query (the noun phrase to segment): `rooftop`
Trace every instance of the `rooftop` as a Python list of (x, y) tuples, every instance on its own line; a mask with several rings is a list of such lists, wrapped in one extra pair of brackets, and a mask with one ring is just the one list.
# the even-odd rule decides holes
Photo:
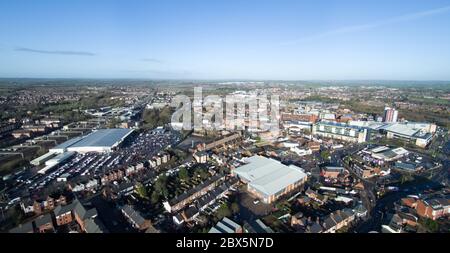
[(92, 218), (86, 219), (85, 223), (85, 227), (86, 233), (102, 233), (107, 232), (107, 231), (103, 223), (96, 217), (97, 218)]
[(396, 124), (387, 125), (387, 126), (383, 128), (387, 131), (393, 132), (399, 134), (407, 136), (412, 136), (416, 134), (419, 130), (420, 129), (415, 128), (414, 125), (404, 124), (398, 123), (394, 123)]
[(368, 129), (367, 128), (363, 126), (351, 125), (342, 123), (330, 122), (321, 121), (316, 123), (317, 125), (321, 125), (335, 127), (345, 128), (352, 129), (360, 131), (366, 129)]
[(50, 214), (44, 214), (46, 215), (39, 216), (39, 217), (35, 219), (35, 223), (37, 227), (39, 227), (43, 225), (50, 224), (48, 223), (52, 224), (52, 218)]
[(223, 176), (218, 174), (216, 174), (200, 184), (190, 189), (178, 196), (168, 201), (170, 205), (175, 205), (184, 200), (188, 198), (195, 193), (214, 183), (223, 178)]
[(141, 217), (143, 216), (131, 206), (129, 205), (124, 205), (126, 206), (122, 207), (122, 211), (126, 213), (129, 218), (130, 219), (136, 224), (140, 225), (139, 226), (143, 225), (146, 221), (145, 218)]
[(85, 136), (75, 138), (67, 141), (53, 148), (54, 149), (78, 148), (83, 147), (112, 147), (116, 145), (124, 139), (135, 130), (131, 129), (122, 129), (118, 128), (116, 129), (100, 129), (93, 132)]
[(218, 222), (215, 227), (212, 227), (209, 231), (209, 233), (236, 233), (242, 227), (235, 222), (231, 220), (226, 217), (224, 217), (223, 220)]
[(344, 172), (345, 168), (343, 167), (337, 167), (329, 166), (325, 166), (323, 170), (331, 172), (340, 172), (340, 173)]
[(254, 156), (246, 159), (247, 164), (235, 169), (234, 172), (240, 177), (246, 180), (254, 188), (269, 196), (277, 193), (286, 187), (305, 178), (306, 176), (302, 169), (293, 165), (287, 166), (276, 160), (260, 156)]

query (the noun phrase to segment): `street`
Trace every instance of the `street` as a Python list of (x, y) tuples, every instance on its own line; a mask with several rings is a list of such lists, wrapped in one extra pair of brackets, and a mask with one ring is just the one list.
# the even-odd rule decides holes
[(385, 219), (387, 211), (395, 202), (409, 195), (416, 195), (422, 193), (423, 191), (431, 189), (438, 190), (443, 186), (435, 182), (420, 178), (413, 181), (409, 182), (404, 186), (398, 185), (400, 189), (399, 191), (393, 192), (388, 193), (377, 201), (375, 206), (370, 212), (369, 219), (360, 224), (354, 228), (354, 231), (358, 233), (367, 233), (371, 231), (379, 231), (383, 223), (383, 219)]

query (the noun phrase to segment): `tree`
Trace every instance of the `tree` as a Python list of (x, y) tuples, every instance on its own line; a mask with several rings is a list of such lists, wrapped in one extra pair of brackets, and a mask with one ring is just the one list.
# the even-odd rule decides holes
[(154, 204), (158, 203), (160, 198), (160, 194), (158, 192), (154, 191), (153, 191), (151, 195), (151, 203)]
[(201, 168), (197, 169), (194, 173), (195, 178), (196, 177), (200, 177), (203, 180), (207, 179), (210, 175), (209, 174), (205, 168)]
[(161, 195), (165, 196), (166, 198), (169, 195), (167, 187), (167, 178), (164, 174), (163, 176), (159, 177), (157, 181), (155, 182), (154, 189), (157, 192)]
[(401, 184), (407, 183), (409, 181), (413, 180), (413, 177), (412, 176), (407, 174), (403, 174), (401, 177)]
[(145, 110), (143, 114), (143, 119), (144, 127), (150, 129), (152, 129), (156, 127), (158, 118), (157, 111), (158, 110)]
[(209, 231), (210, 230), (206, 227), (202, 228), (199, 230), (199, 233), (208, 233)]
[(178, 174), (180, 180), (183, 181), (188, 181), (189, 179), (189, 174), (186, 168), (181, 168)]
[(235, 214), (239, 213), (240, 209), (239, 205), (237, 204), (239, 203), (233, 202), (231, 206), (231, 211), (232, 209), (233, 214)]
[(144, 123), (144, 127), (148, 129), (152, 129), (158, 126), (164, 125), (170, 123), (171, 120), (172, 110), (170, 107), (164, 107), (164, 108), (160, 110), (156, 109), (149, 109), (145, 110), (142, 116), (143, 121)]
[(219, 207), (217, 211), (217, 215), (216, 215), (218, 219), (222, 219), (224, 217), (228, 217), (232, 215), (232, 213), (227, 203), (222, 204), (220, 207)]
[(158, 125), (163, 125), (171, 122), (172, 111), (170, 107), (164, 107), (160, 112), (159, 114)]
[(219, 173), (224, 174), (226, 174), (230, 172), (230, 169), (224, 166), (220, 166), (222, 167), (219, 167)]
[(422, 220), (421, 224), (426, 228), (428, 232), (435, 233), (439, 231), (439, 226), (438, 222), (428, 218), (424, 220)]
[(320, 154), (320, 155), (324, 160), (328, 160), (330, 156), (330, 152), (328, 151), (322, 151)]
[(303, 129), (303, 134), (308, 135), (312, 134), (311, 133), (311, 130), (309, 129)]
[(148, 199), (148, 195), (147, 191), (145, 187), (142, 183), (137, 183), (135, 186), (135, 190), (139, 197), (143, 199)]

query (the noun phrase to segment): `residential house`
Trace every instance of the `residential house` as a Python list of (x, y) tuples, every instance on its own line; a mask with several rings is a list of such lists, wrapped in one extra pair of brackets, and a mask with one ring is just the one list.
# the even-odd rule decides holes
[(210, 157), (213, 159), (220, 165), (223, 165), (225, 161), (224, 157), (221, 155), (214, 154)]
[(408, 207), (413, 208), (413, 209), (417, 207), (417, 203), (416, 199), (409, 197), (407, 198), (402, 198), (401, 200), (401, 204)]
[(55, 229), (53, 224), (53, 220), (51, 214), (47, 213), (38, 217), (34, 220), (36, 227), (37, 231), (40, 233), (50, 233), (55, 232)]
[(92, 232), (106, 231), (101, 221), (97, 217), (97, 210), (94, 208), (87, 209), (77, 198), (71, 203), (64, 206), (60, 205), (55, 208), (54, 213), (55, 218), (57, 226), (61, 226), (76, 222), (80, 228), (80, 230), (87, 233)]
[(226, 217), (225, 217), (220, 221), (213, 227), (209, 230), (209, 233), (243, 233), (243, 227), (230, 219)]
[(327, 166), (323, 168), (322, 168), (321, 172), (321, 176), (325, 178), (332, 179), (337, 179), (339, 176), (345, 172), (345, 169), (342, 167), (337, 167)]
[(207, 193), (209, 191), (215, 188), (224, 177), (224, 176), (216, 174), (200, 184), (195, 187), (190, 189), (184, 193), (170, 200), (163, 203), (164, 208), (169, 212), (175, 213), (183, 208), (187, 205), (191, 203), (191, 202)]
[(307, 226), (306, 231), (304, 232), (309, 233), (323, 233), (323, 227), (317, 222), (315, 222)]
[(306, 228), (310, 222), (310, 220), (308, 217), (304, 216), (302, 212), (299, 212), (291, 216), (290, 226), (297, 230), (297, 231), (301, 229), (306, 229)]
[(327, 233), (334, 233), (338, 230), (344, 227), (349, 225), (355, 218), (355, 213), (350, 209), (346, 208), (346, 209), (336, 211), (325, 217), (323, 224), (324, 232)]
[(381, 169), (378, 167), (374, 167), (364, 164), (361, 165), (361, 166), (354, 164), (353, 167), (355, 170), (356, 174), (362, 178), (367, 179), (365, 178), (370, 178), (377, 175), (381, 172)]
[(194, 159), (198, 162), (196, 163), (206, 163), (208, 159), (208, 154), (204, 151), (200, 151), (193, 154)]
[(309, 188), (305, 191), (305, 195), (310, 198), (319, 203), (319, 204), (323, 204), (327, 201), (327, 197), (322, 195), (315, 191)]
[(84, 232), (87, 233), (104, 233), (108, 232), (108, 231), (104, 225), (97, 216), (92, 218), (87, 218), (84, 223), (85, 223), (85, 227)]
[(189, 206), (188, 208), (181, 212), (181, 216), (184, 221), (187, 222), (193, 221), (196, 217), (200, 214), (198, 209), (195, 206), (191, 205), (193, 206)]
[(73, 213), (74, 205), (72, 204), (68, 204), (70, 205), (60, 205), (55, 208), (54, 213), (57, 226), (62, 226), (70, 223), (74, 220)]
[(444, 197), (435, 197), (424, 199), (418, 199), (416, 208), (418, 216), (429, 218), (435, 220), (449, 215), (450, 213), (450, 200), (448, 196)]
[(137, 229), (141, 231), (148, 229), (151, 225), (149, 220), (144, 218), (140, 213), (141, 212), (136, 211), (133, 207), (129, 205), (126, 205), (120, 208), (120, 209), (122, 213), (132, 226)]
[(404, 224), (402, 218), (397, 214), (393, 214), (389, 220), (389, 222), (387, 225), (385, 224), (382, 225), (381, 232), (384, 233), (401, 233), (405, 231), (403, 230)]
[(365, 217), (368, 213), (368, 210), (364, 207), (365, 206), (361, 204), (363, 203), (359, 203), (353, 210), (354, 211), (357, 218), (361, 218)]

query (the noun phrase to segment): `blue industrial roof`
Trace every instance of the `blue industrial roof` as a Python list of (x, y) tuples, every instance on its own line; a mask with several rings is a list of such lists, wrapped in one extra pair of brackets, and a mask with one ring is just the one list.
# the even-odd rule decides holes
[(338, 127), (349, 128), (357, 130), (361, 130), (368, 129), (367, 127), (358, 126), (354, 125), (342, 124), (344, 123), (328, 122), (323, 121), (315, 123), (318, 125), (325, 125)]
[(62, 143), (58, 145), (51, 149), (65, 149), (73, 145), (83, 139), (83, 137), (76, 137), (74, 138), (69, 140)]
[(110, 147), (119, 142), (133, 131), (132, 129), (101, 129), (91, 133), (81, 140), (72, 145), (71, 147), (77, 147), (96, 146), (94, 147), (101, 146)]
[(89, 134), (85, 136), (74, 138), (63, 143), (55, 147), (54, 149), (61, 149), (83, 147), (111, 147), (116, 144), (120, 142), (134, 130), (132, 129), (121, 129), (102, 129), (96, 130)]

